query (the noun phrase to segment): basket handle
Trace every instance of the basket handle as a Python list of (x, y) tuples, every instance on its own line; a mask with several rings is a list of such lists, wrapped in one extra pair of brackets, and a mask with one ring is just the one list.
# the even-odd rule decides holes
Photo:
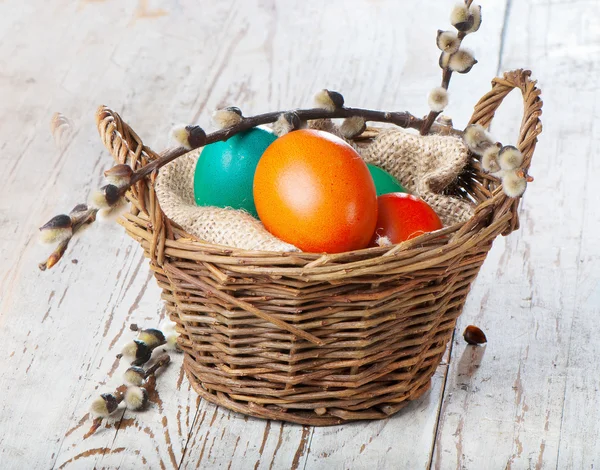
[[(96, 110), (96, 123), (102, 141), (117, 163), (130, 165), (135, 172), (160, 156), (143, 143), (141, 139), (126, 122), (122, 120), (119, 114), (103, 105)], [(149, 252), (152, 261), (159, 266), (163, 264), (165, 257), (165, 238), (173, 238), (169, 223), (163, 214), (154, 190), (154, 174), (149, 177), (139, 181), (129, 189), (130, 193), (127, 197), (133, 204), (131, 210), (133, 215), (137, 215), (140, 211), (147, 214), (152, 234)]]
[[(497, 77), (492, 80), (492, 89), (485, 95), (479, 101), (475, 106), (469, 124), (479, 124), (486, 128), (490, 125), (498, 108), (506, 96), (514, 89), (519, 89), (522, 94), (524, 105), (523, 116), (516, 146), (524, 155), (523, 169), (527, 172), (530, 166), (532, 158), (537, 142), (537, 137), (542, 131), (542, 124), (540, 119), (543, 103), (540, 97), (541, 91), (536, 87), (537, 81), (531, 79), (531, 70), (518, 69), (504, 73), (503, 77)], [(518, 213), (518, 203), (520, 198), (515, 198), (509, 201), (508, 197), (502, 191), (499, 197), (495, 197), (496, 217), (501, 217), (506, 210), (512, 213), (508, 228), (502, 234), (506, 235), (519, 228)]]
[(116, 162), (123, 164), (128, 164), (135, 170), (146, 165), (150, 161), (154, 160), (159, 157), (154, 151), (144, 144), (141, 139), (126, 122), (122, 120), (121, 116), (116, 112), (104, 105), (100, 105), (96, 112), (96, 124), (102, 141), (114, 158)]

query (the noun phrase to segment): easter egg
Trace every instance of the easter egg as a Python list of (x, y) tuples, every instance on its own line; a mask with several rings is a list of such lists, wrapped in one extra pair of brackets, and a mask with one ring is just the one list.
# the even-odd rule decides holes
[(377, 240), (381, 237), (387, 237), (391, 243), (396, 244), (416, 237), (425, 233), (441, 229), (443, 226), (438, 216), (432, 208), (420, 198), (406, 193), (390, 193), (378, 197), (378, 217), (374, 236), (371, 242), (371, 246), (377, 246)]
[(375, 187), (367, 166), (353, 148), (338, 137), (322, 131), (303, 129), (283, 135), (267, 148), (257, 167), (254, 182), (254, 198), (260, 219), (268, 230), (277, 237), (307, 252), (336, 253), (365, 248), (371, 239), (377, 218), (377, 203)]
[(229, 207), (235, 209), (243, 209), (256, 217), (257, 214), (253, 198), (253, 180), (256, 167), (264, 151), (277, 137), (273, 132), (260, 128), (253, 128), (233, 136), (226, 141), (216, 142), (208, 145), (203, 149), (196, 165), (194, 179), (194, 192), (196, 204), (202, 206)]
[(370, 173), (373, 179), (375, 185), (377, 196), (390, 193), (401, 192), (407, 192), (398, 181), (397, 179), (390, 174), (384, 170), (372, 164), (367, 164)]

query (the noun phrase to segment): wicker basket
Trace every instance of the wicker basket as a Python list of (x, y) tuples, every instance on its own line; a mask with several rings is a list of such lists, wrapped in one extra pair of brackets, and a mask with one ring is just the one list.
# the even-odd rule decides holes
[[(424, 393), (444, 353), (473, 282), (496, 236), (518, 229), (517, 200), (505, 197), (498, 180), (483, 173), (475, 157), (452, 191), (479, 204), (474, 216), (467, 221), (395, 246), (329, 255), (302, 253), (254, 252), (207, 244), (187, 234), (164, 216), (154, 191), (154, 174), (134, 186), (127, 195), (132, 207), (121, 222), (129, 234), (141, 244), (155, 274), (171, 319), (178, 324), (185, 371), (196, 392), (208, 401), (248, 415), (311, 425), (332, 425), (349, 421), (387, 418)], [(524, 113), (517, 145), (525, 157), (524, 167), (528, 169), (541, 128), (540, 120), (542, 100), (529, 71), (516, 70), (492, 81), (492, 89), (475, 107), (471, 122), (488, 127), (504, 97), (516, 87), (523, 93)], [(118, 162), (131, 164), (135, 170), (158, 157), (116, 113), (102, 106), (96, 118), (103, 141)]]

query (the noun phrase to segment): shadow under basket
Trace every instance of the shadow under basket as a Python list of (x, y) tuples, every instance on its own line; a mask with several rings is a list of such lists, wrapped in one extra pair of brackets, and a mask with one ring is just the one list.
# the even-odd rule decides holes
[[(143, 248), (160, 287), (170, 318), (178, 324), (180, 346), (185, 353), (184, 367), (191, 384), (203, 399), (247, 415), (310, 425), (332, 425), (356, 420), (385, 419), (428, 390), (431, 379), (443, 356), (471, 286), (495, 238), (518, 229), (518, 199), (506, 197), (498, 180), (484, 173), (475, 155), (453, 189), (454, 194), (478, 204), (471, 220), (394, 246), (328, 255), (305, 253), (255, 252), (208, 244), (193, 238), (163, 215), (154, 190), (154, 174), (135, 184), (127, 194), (131, 209), (120, 222)], [(516, 70), (492, 81), (492, 90), (479, 101), (470, 122), (488, 127), (504, 97), (516, 87), (523, 93), (524, 113), (517, 144), (525, 158), (523, 167), (528, 170), (540, 130), (541, 98), (529, 71)], [(96, 114), (101, 137), (116, 160), (138, 169), (158, 157), (116, 113), (102, 106)]]

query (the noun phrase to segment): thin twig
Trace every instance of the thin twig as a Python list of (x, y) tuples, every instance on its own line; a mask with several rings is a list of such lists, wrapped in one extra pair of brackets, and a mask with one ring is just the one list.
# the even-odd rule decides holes
[[(430, 111), (423, 123), (419, 131), (421, 135), (427, 135), (431, 130), (434, 123), (437, 118), (443, 111)], [(448, 90), (449, 84), (453, 73), (448, 65), (443, 69), (441, 87)], [(466, 37), (467, 33), (460, 31), (457, 35), (459, 42), (459, 49), (462, 44), (462, 40)], [(469, 8), (474, 0), (465, 0), (466, 7)]]
[(103, 419), (102, 417), (95, 417), (93, 421), (91, 428), (88, 431), (83, 437), (84, 441), (86, 439), (95, 433), (100, 426), (101, 426)]
[(159, 358), (158, 358), (156, 362), (146, 370), (145, 375), (147, 377), (154, 375), (159, 368), (165, 366), (169, 364), (171, 359), (169, 355), (167, 353)]
[(76, 218), (73, 224), (71, 236), (61, 242), (46, 260), (38, 265), (39, 269), (43, 271), (50, 269), (57, 264), (64, 254), (69, 244), (76, 232), (80, 230), (85, 225), (93, 223), (96, 219), (97, 209), (88, 209)]
[[(354, 108), (343, 107), (332, 111), (320, 108), (302, 109), (290, 111), (294, 113), (303, 121), (321, 119), (328, 119), (345, 118), (357, 116), (365, 118), (366, 121), (391, 123), (403, 128), (410, 128), (418, 130), (422, 128), (424, 121), (407, 112), (391, 112)], [(250, 117), (246, 117), (237, 125), (216, 131), (207, 135), (203, 146), (219, 141), (224, 141), (236, 134), (254, 127), (275, 122), (284, 111), (277, 111)], [(137, 171), (133, 174), (129, 187), (170, 162), (190, 151), (183, 147), (176, 147), (162, 152), (160, 157)], [(435, 125), (432, 132), (449, 135), (462, 135), (461, 131), (442, 125)], [(122, 194), (128, 190), (128, 186), (121, 188)]]

